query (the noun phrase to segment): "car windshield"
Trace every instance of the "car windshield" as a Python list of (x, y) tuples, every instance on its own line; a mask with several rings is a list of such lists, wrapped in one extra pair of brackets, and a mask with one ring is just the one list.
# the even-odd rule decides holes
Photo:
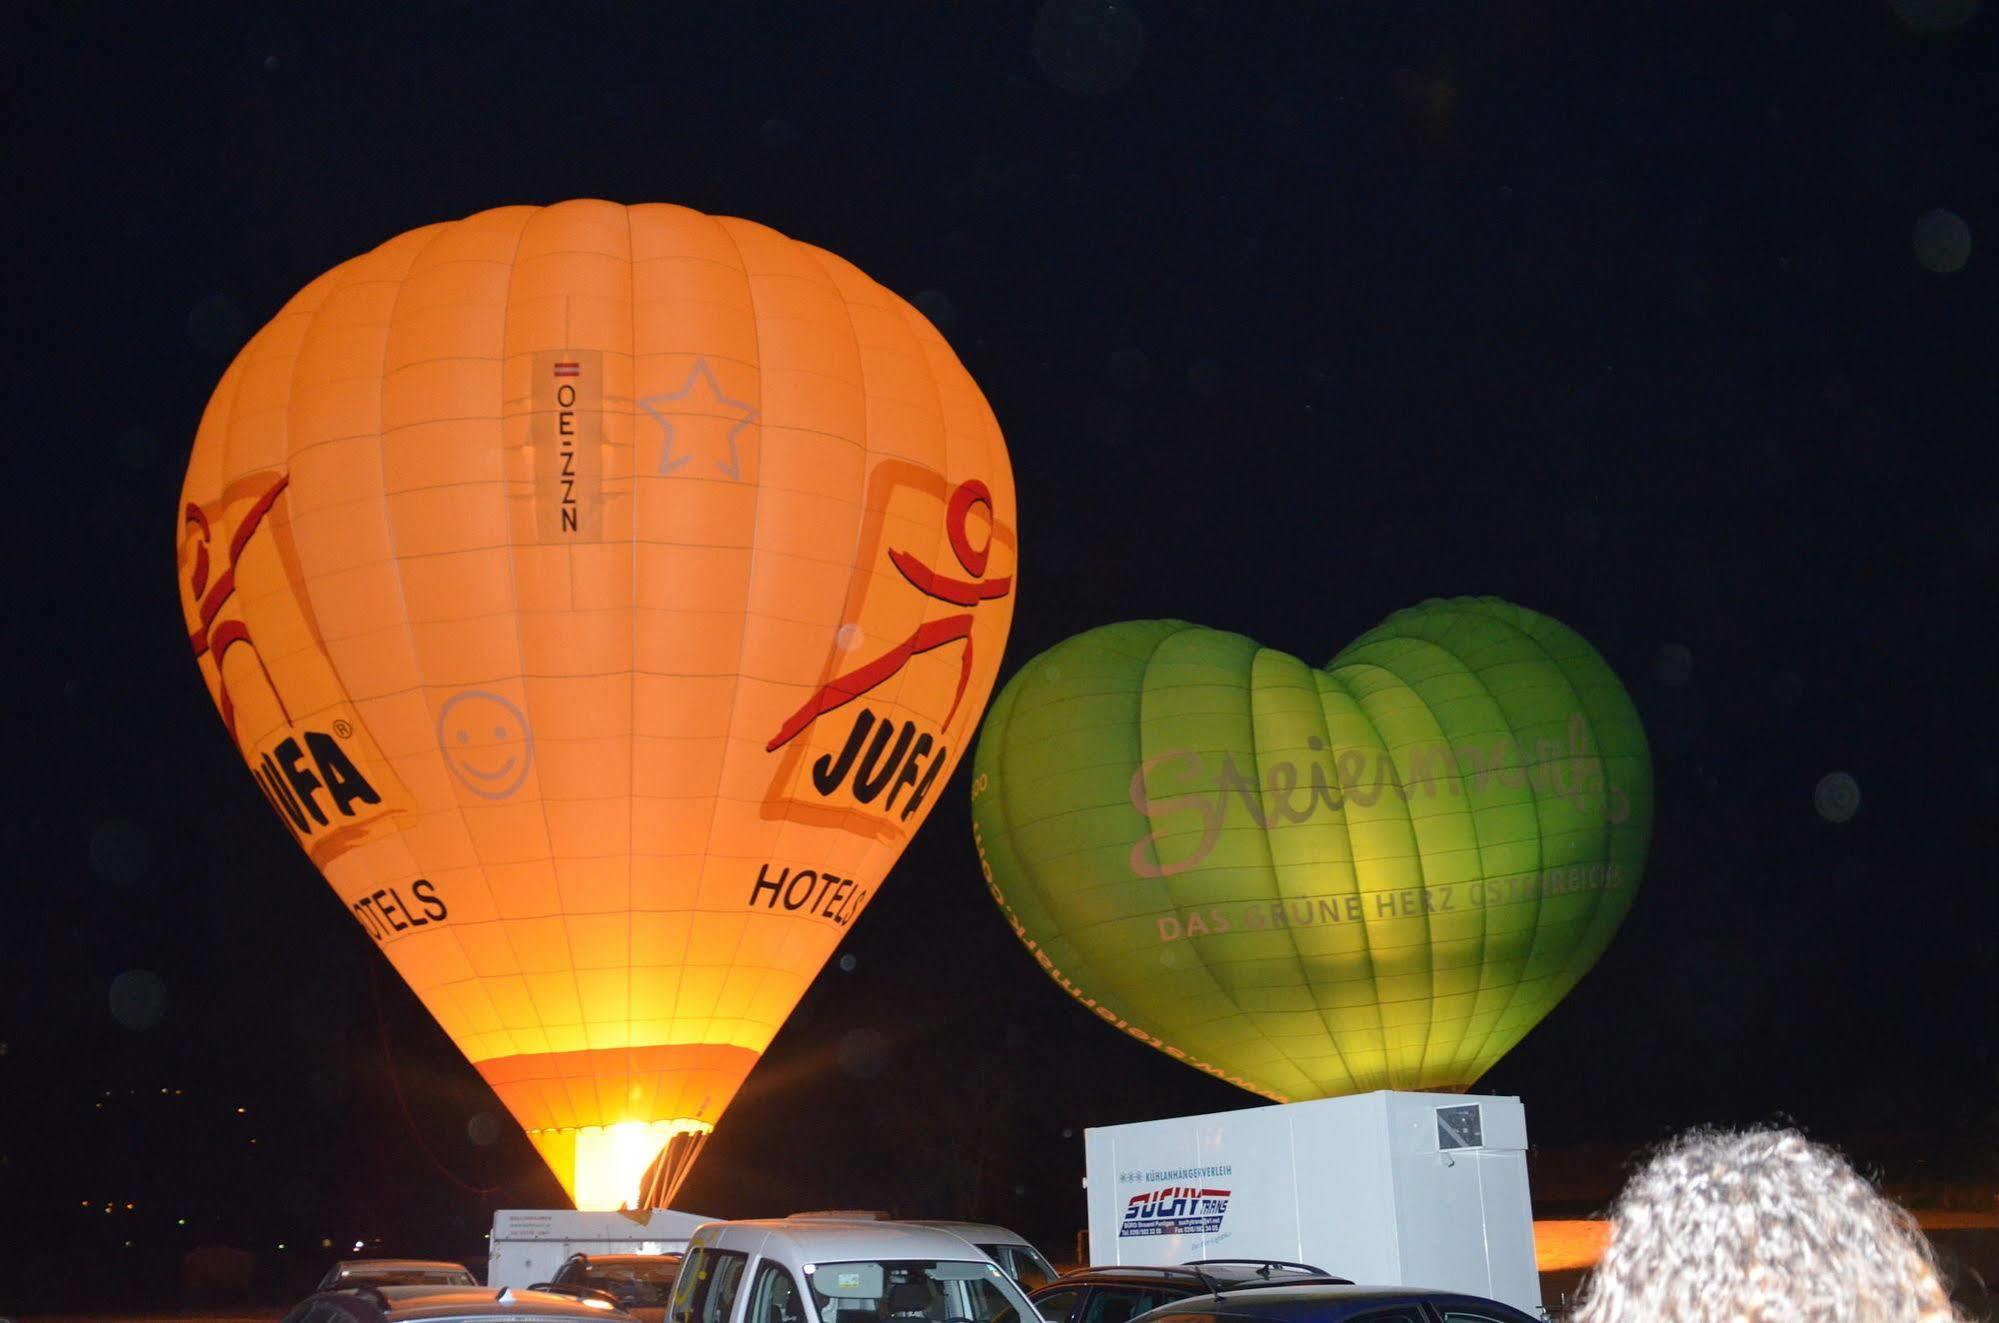
[(379, 1286), (402, 1286), (425, 1285), (448, 1286), (471, 1286), (477, 1284), (469, 1271), (461, 1269), (364, 1269), (341, 1274), (341, 1284), (367, 1284)]
[(994, 1264), (963, 1261), (871, 1260), (824, 1263), (805, 1266), (806, 1277), (822, 1323), (1038, 1323), (1038, 1318), (1010, 1279)]
[(681, 1260), (676, 1258), (653, 1261), (611, 1263), (593, 1262), (587, 1270), (585, 1279), (591, 1286), (606, 1282), (644, 1283), (671, 1286), (678, 1274)]

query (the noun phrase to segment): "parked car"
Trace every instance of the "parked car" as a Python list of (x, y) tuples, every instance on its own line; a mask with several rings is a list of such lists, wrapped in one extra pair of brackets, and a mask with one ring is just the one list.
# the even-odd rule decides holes
[(1037, 1323), (1033, 1307), (1008, 1272), (960, 1236), (934, 1227), (871, 1219), (846, 1220), (817, 1216), (709, 1223), (693, 1233), (668, 1312), (669, 1323)]
[(613, 1302), (618, 1308), (640, 1319), (642, 1323), (661, 1323), (683, 1260), (681, 1253), (589, 1255), (578, 1253), (567, 1259), (549, 1283), (537, 1283), (531, 1288), (584, 1297), (594, 1293)]
[(1106, 1265), (1072, 1270), (1029, 1294), (1046, 1323), (1124, 1323), (1168, 1303), (1249, 1284), (1289, 1283), (1351, 1284), (1312, 1265), (1266, 1260), (1216, 1260), (1169, 1266)]
[(1031, 1291), (1054, 1280), (1058, 1275), (1045, 1257), (1023, 1237), (1009, 1229), (989, 1224), (919, 1219), (902, 1221), (904, 1225), (928, 1227), (947, 1231), (969, 1242), (992, 1259), (1025, 1291)]
[(284, 1323), (633, 1323), (630, 1317), (605, 1300), (591, 1300), (547, 1292), (479, 1287), (387, 1286), (364, 1285), (316, 1293), (300, 1302), (285, 1316)]
[(430, 1286), (476, 1286), (479, 1282), (466, 1266), (457, 1262), (402, 1259), (365, 1259), (337, 1262), (323, 1277), (316, 1289), (323, 1291), (366, 1284), (381, 1286), (425, 1285)]
[(1397, 1286), (1295, 1284), (1284, 1286), (1255, 1286), (1178, 1300), (1141, 1316), (1142, 1323), (1542, 1323), (1532, 1315), (1491, 1299), (1446, 1291)]

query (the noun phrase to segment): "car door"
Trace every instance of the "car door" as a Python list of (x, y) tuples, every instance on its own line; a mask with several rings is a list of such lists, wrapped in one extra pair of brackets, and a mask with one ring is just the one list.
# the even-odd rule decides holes
[(1066, 1286), (1042, 1292), (1031, 1298), (1031, 1302), (1045, 1323), (1071, 1323), (1078, 1306), (1087, 1293), (1087, 1288), (1080, 1286)]
[(1531, 1316), (1497, 1302), (1460, 1300), (1430, 1301), (1430, 1309), (1441, 1318), (1441, 1323), (1540, 1323)]
[(1435, 1323), (1421, 1304), (1411, 1302), (1405, 1304), (1390, 1306), (1350, 1316), (1343, 1323)]
[(770, 1259), (762, 1259), (756, 1266), (743, 1323), (806, 1323), (808, 1317), (803, 1296), (796, 1281), (786, 1267)]
[(731, 1323), (748, 1255), (744, 1252), (703, 1246), (692, 1250), (682, 1265), (668, 1311), (669, 1323)]

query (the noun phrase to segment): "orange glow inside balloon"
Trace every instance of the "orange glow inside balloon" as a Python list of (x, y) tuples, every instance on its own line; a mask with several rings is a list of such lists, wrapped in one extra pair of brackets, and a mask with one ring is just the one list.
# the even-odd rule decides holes
[(913, 308), (841, 259), (754, 224), (669, 206), (580, 201), (496, 210), (403, 235), (313, 281), (253, 338), (222, 378), (199, 427), (179, 509), (179, 583), (190, 642), (228, 732), (262, 792), (345, 905), (506, 1104), (581, 1208), (662, 1206), (782, 1022), (941, 795), (988, 700), (1014, 608), (1017, 537), (1011, 469), (992, 411), (942, 338)]

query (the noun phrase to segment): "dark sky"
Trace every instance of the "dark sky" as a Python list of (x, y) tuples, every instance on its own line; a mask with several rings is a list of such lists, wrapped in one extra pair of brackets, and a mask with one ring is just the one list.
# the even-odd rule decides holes
[[(320, 1239), (475, 1254), (492, 1209), (558, 1198), (516, 1128), (347, 915), (242, 772), (188, 655), (173, 584), (175, 496), (201, 406), (239, 344), (312, 276), (405, 230), (502, 204), (603, 196), (745, 216), (841, 254), (930, 313), (983, 387), (1007, 436), (1019, 491), (1023, 575), (1004, 677), (1063, 637), (1115, 619), (1172, 616), (1239, 631), (1319, 663), (1392, 610), (1437, 594), (1496, 593), (1560, 618), (1599, 647), (1639, 700), (1658, 768), (1655, 844), (1636, 906), (1595, 972), (1481, 1084), (1525, 1099), (1537, 1144), (1640, 1143), (1693, 1123), (1790, 1117), (1842, 1143), (1918, 1135), (1910, 1170), (1967, 1173), (1999, 1160), (1999, 894), (1988, 856), (1999, 778), (1988, 640), (1999, 505), (1993, 487), (1999, 17), (1969, 0), (1593, 5), (1513, 0), (1288, 5), (1054, 0), (1053, 4), (435, 4), (361, 12), (36, 4), (7, 11), (9, 259), (15, 626), (7, 632), (7, 948), (0, 1175), (56, 1242), (168, 1258), (207, 1239), (322, 1261)], [(1255, 1101), (1104, 1027), (1045, 978), (1006, 930), (976, 873), (963, 772), (742, 1092), (678, 1202), (724, 1216), (855, 1205), (994, 1218), (1064, 1250), (1081, 1222), (1081, 1128)], [(1814, 785), (1834, 771), (1855, 778), (1860, 810), (1838, 825), (1814, 811)]]

